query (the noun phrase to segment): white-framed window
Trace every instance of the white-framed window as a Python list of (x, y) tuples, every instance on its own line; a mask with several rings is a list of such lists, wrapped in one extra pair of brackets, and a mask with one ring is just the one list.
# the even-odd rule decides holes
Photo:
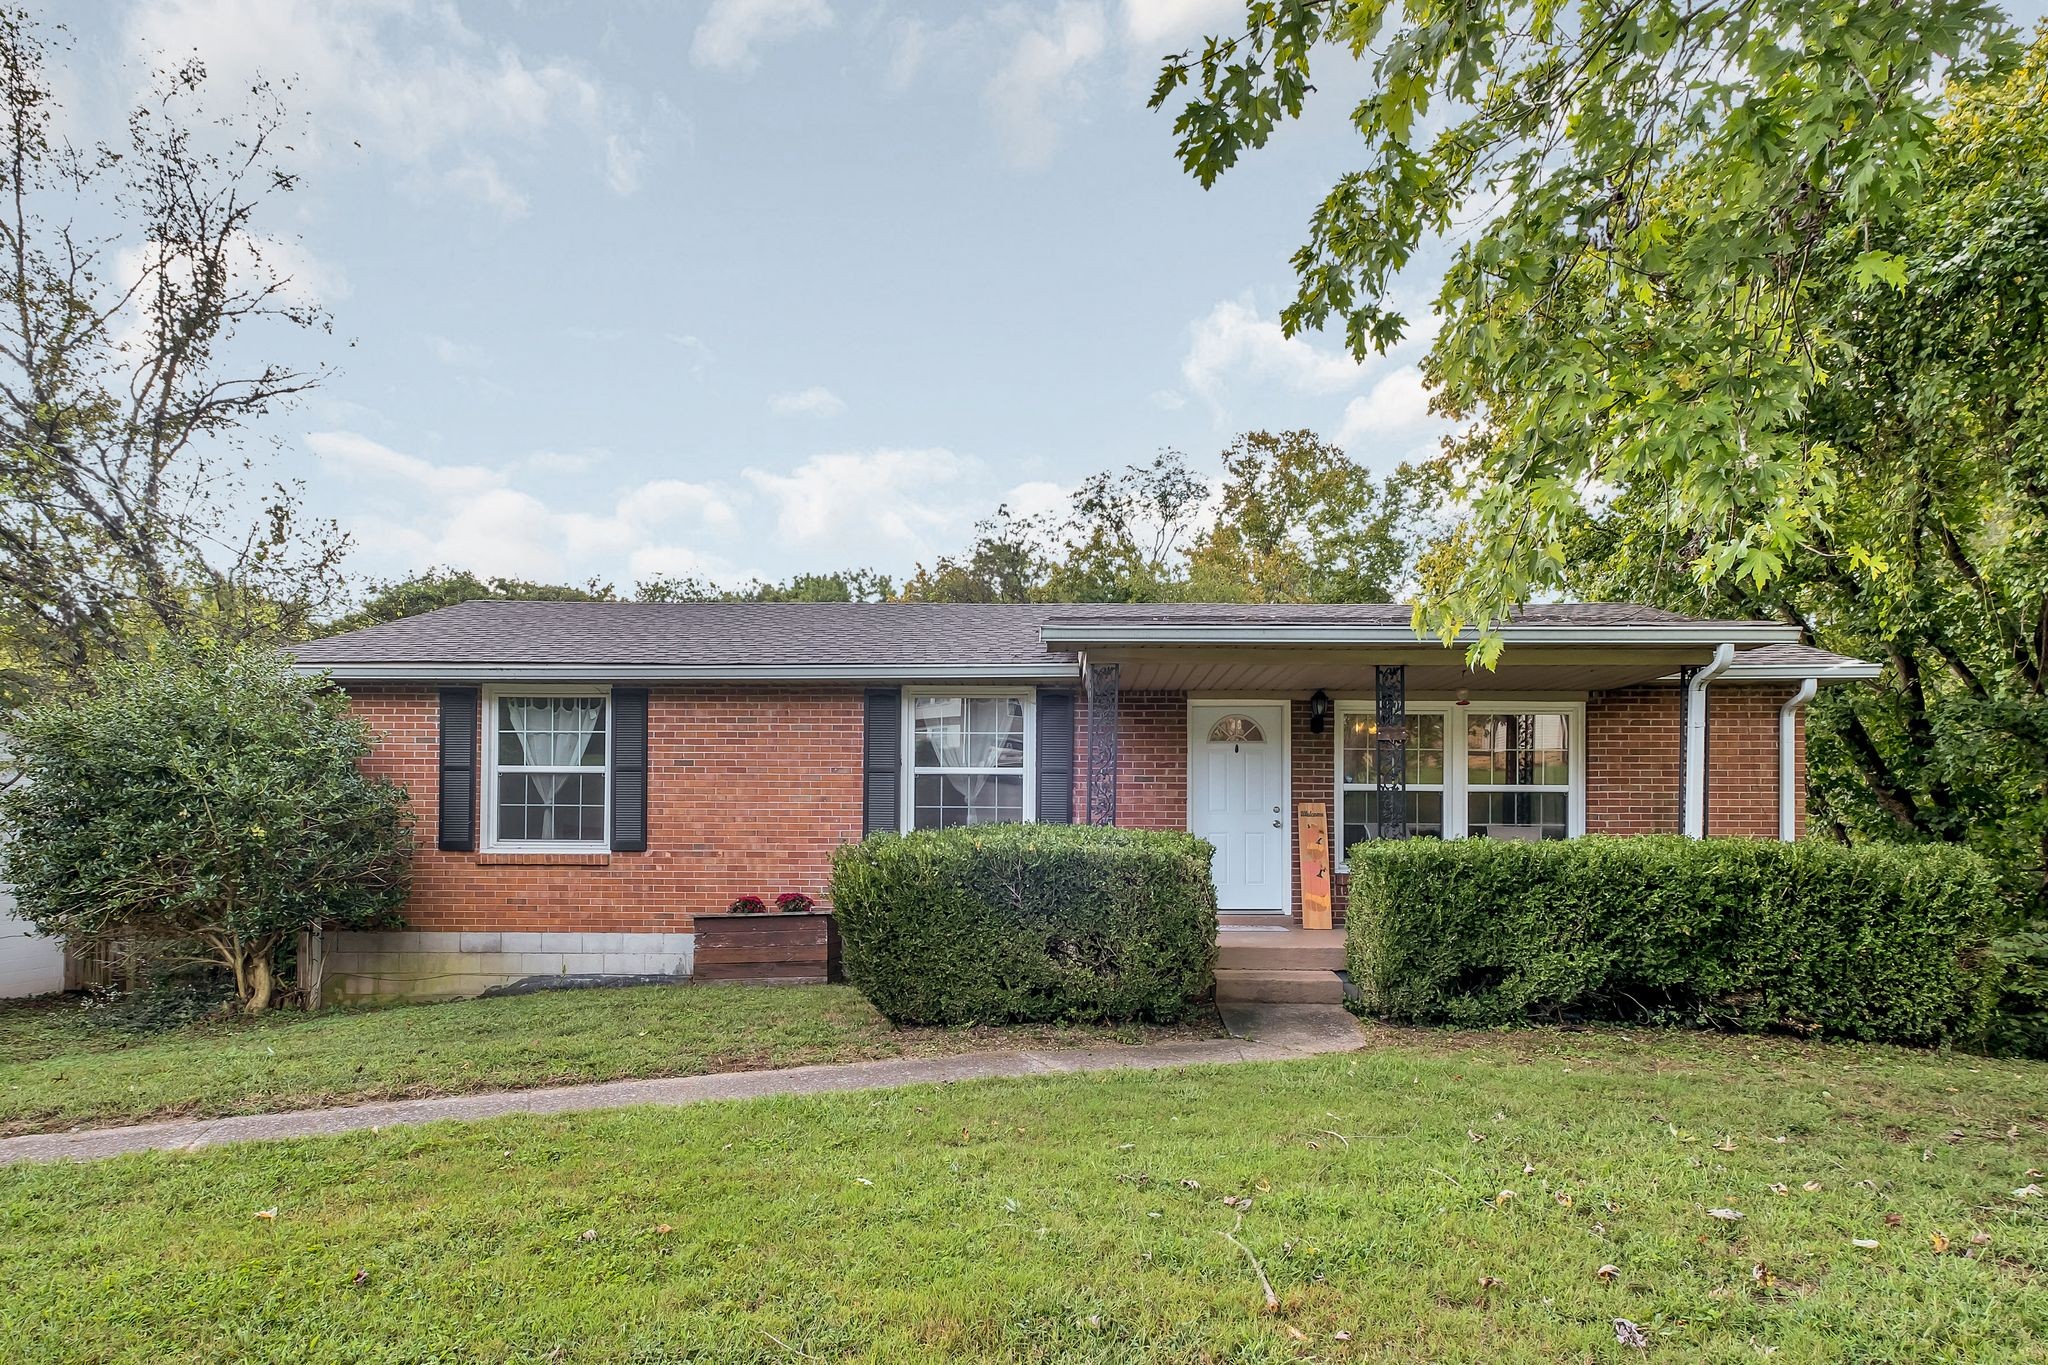
[(484, 743), (485, 849), (496, 851), (590, 852), (609, 848), (610, 695), (607, 688), (511, 685), (485, 690)]
[(904, 830), (947, 828), (988, 823), (1015, 823), (1035, 820), (1035, 694), (1027, 689), (907, 688), (905, 692), (904, 765), (909, 787), (903, 806)]
[[(1376, 710), (1338, 708), (1338, 761), (1343, 849), (1378, 835), (1377, 748), (1379, 730)], [(1405, 716), (1407, 729), (1406, 768), (1408, 832), (1411, 837), (1444, 837), (1444, 814), (1447, 768), (1447, 716), (1444, 710), (1410, 707)]]
[[(1410, 837), (1486, 837), (1530, 840), (1575, 837), (1584, 832), (1584, 703), (1504, 699), (1473, 700), (1468, 706), (1422, 700), (1408, 703), (1406, 769)], [(1377, 835), (1376, 709), (1370, 702), (1338, 702), (1335, 708), (1337, 792), (1342, 834), (1339, 858), (1354, 844)]]

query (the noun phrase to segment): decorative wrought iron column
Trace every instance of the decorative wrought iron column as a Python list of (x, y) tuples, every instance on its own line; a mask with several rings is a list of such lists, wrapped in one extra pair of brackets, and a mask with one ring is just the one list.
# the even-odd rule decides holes
[(1087, 668), (1088, 732), (1087, 824), (1115, 825), (1117, 811), (1117, 795), (1119, 712), (1119, 670), (1116, 664), (1092, 665)]
[(1408, 837), (1406, 790), (1405, 666), (1401, 665), (1376, 665), (1376, 697), (1375, 762), (1377, 777), (1377, 837), (1385, 840)]

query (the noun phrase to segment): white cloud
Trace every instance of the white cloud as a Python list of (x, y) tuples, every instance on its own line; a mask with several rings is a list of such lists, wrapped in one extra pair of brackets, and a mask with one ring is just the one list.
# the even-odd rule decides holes
[(921, 20), (913, 18), (898, 22), (895, 30), (896, 38), (884, 76), (884, 87), (889, 93), (899, 95), (907, 91), (915, 79), (926, 58), (930, 44), (929, 30)]
[(1086, 97), (1079, 73), (1103, 54), (1109, 30), (1100, 5), (1090, 0), (1062, 0), (1044, 24), (1030, 24), (1016, 38), (1008, 56), (983, 92), (1006, 155), (1016, 166), (1040, 167), (1049, 161), (1057, 144), (1061, 125), (1060, 108), (1079, 105)]
[(750, 74), (760, 63), (755, 49), (828, 28), (835, 22), (828, 0), (714, 0), (692, 39), (690, 59), (697, 66)]
[(1243, 0), (1123, 0), (1123, 30), (1129, 42), (1140, 45), (1178, 44), (1217, 30), (1233, 19), (1241, 23), (1244, 15)]
[(1068, 490), (1047, 480), (1005, 485), (992, 464), (944, 449), (877, 449), (814, 454), (785, 467), (750, 466), (706, 481), (665, 478), (624, 485), (598, 477), (598, 460), (586, 453), (536, 452), (492, 465), (475, 462), (438, 463), (350, 430), (310, 433), (304, 440), (318, 460), (324, 504), (349, 507), (342, 521), (359, 542), (361, 571), (376, 576), (406, 574), (434, 564), (556, 582), (596, 577), (624, 585), (658, 573), (699, 574), (724, 583), (860, 565), (895, 574), (965, 545), (975, 522), (1005, 502), (1021, 515), (1064, 508)]
[(484, 363), (486, 357), (481, 348), (467, 344), (436, 334), (427, 334), (425, 338), (429, 351), (440, 364), (455, 368), (466, 368), (478, 366)]
[(140, 0), (127, 21), (129, 44), (146, 60), (197, 52), (224, 90), (264, 77), (293, 79), (290, 101), (311, 111), (311, 131), (301, 150), (338, 149), (359, 141), (371, 152), (414, 168), (416, 179), (459, 189), (506, 213), (524, 212), (525, 196), (505, 182), (486, 148), (499, 141), (533, 142), (558, 129), (573, 129), (602, 151), (606, 182), (617, 192), (630, 193), (637, 183), (638, 130), (623, 101), (595, 78), (565, 59), (531, 60), (510, 45), (491, 45), (464, 26), (453, 6), (421, 0)]
[(886, 539), (926, 549), (932, 532), (957, 522), (957, 512), (944, 506), (942, 489), (959, 483), (973, 470), (970, 462), (945, 449), (887, 449), (868, 452), (812, 455), (787, 475), (750, 468), (742, 476), (774, 507), (779, 534), (800, 541), (814, 541), (838, 535), (852, 524)]
[(846, 406), (845, 402), (829, 389), (821, 386), (813, 386), (801, 390), (775, 394), (770, 401), (771, 410), (778, 415), (794, 416), (832, 417), (844, 413)]
[(442, 564), (483, 574), (545, 579), (575, 578), (614, 571), (621, 561), (681, 534), (724, 533), (735, 526), (735, 512), (722, 493), (708, 485), (667, 478), (632, 487), (607, 510), (586, 513), (560, 498), (562, 458), (545, 452), (516, 463), (551, 490), (546, 499), (514, 485), (514, 471), (475, 464), (445, 465), (393, 449), (356, 432), (313, 432), (304, 439), (328, 472), (367, 496), (370, 510), (349, 519), (349, 528), (389, 572), (404, 572)]
[(496, 210), (506, 219), (524, 218), (529, 210), (529, 202), (526, 196), (503, 178), (494, 159), (487, 156), (474, 156), (444, 174), (445, 182), (468, 197)]
[(1276, 383), (1296, 392), (1314, 394), (1336, 393), (1355, 386), (1364, 378), (1365, 370), (1342, 349), (1318, 347), (1302, 336), (1286, 337), (1278, 321), (1261, 314), (1248, 297), (1218, 302), (1208, 315), (1191, 326), (1189, 347), (1182, 364), (1182, 376), (1191, 390), (1218, 405), (1226, 387), (1246, 380)]
[(1382, 376), (1367, 393), (1350, 400), (1345, 407), (1335, 442), (1364, 462), (1370, 463), (1374, 454), (1383, 452), (1388, 445), (1399, 445), (1405, 450), (1440, 432), (1446, 425), (1429, 412), (1429, 397), (1420, 369), (1406, 364)]

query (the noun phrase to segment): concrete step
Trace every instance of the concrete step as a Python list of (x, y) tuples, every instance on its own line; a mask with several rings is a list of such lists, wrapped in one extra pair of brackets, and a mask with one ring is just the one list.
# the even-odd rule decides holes
[(1311, 1003), (1341, 1003), (1343, 999), (1342, 983), (1334, 972), (1322, 970), (1219, 969), (1216, 973), (1216, 997), (1219, 1002)]
[(1251, 931), (1235, 932), (1225, 929), (1218, 933), (1218, 969), (1249, 970), (1311, 970), (1334, 971), (1345, 967), (1344, 939), (1340, 931)]

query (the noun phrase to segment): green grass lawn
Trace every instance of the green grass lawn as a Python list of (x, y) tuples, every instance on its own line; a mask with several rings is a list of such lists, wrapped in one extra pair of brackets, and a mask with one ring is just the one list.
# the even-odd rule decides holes
[[(2048, 1199), (2014, 1197), (2048, 1161), (2048, 1065), (1688, 1035), (1536, 1032), (1502, 1035), (1385, 1034), (1363, 1055), (1148, 1074), (1118, 1073), (431, 1127), (0, 1173), (0, 1337), (20, 1359), (380, 1361), (1529, 1361), (1998, 1361), (2048, 1358)], [(1233, 1232), (1270, 1276), (1280, 1309), (1268, 1314), (1250, 1260), (1222, 1234)], [(1640, 1325), (1647, 1349), (1617, 1345), (1614, 1318)]]
[(653, 986), (569, 991), (431, 1005), (281, 1014), (137, 1037), (95, 1026), (76, 1002), (0, 1003), (0, 1135), (186, 1115), (216, 1116), (359, 1101), (628, 1078), (667, 1076), (1007, 1047), (1144, 1039), (1216, 1029), (895, 1029), (849, 987)]

